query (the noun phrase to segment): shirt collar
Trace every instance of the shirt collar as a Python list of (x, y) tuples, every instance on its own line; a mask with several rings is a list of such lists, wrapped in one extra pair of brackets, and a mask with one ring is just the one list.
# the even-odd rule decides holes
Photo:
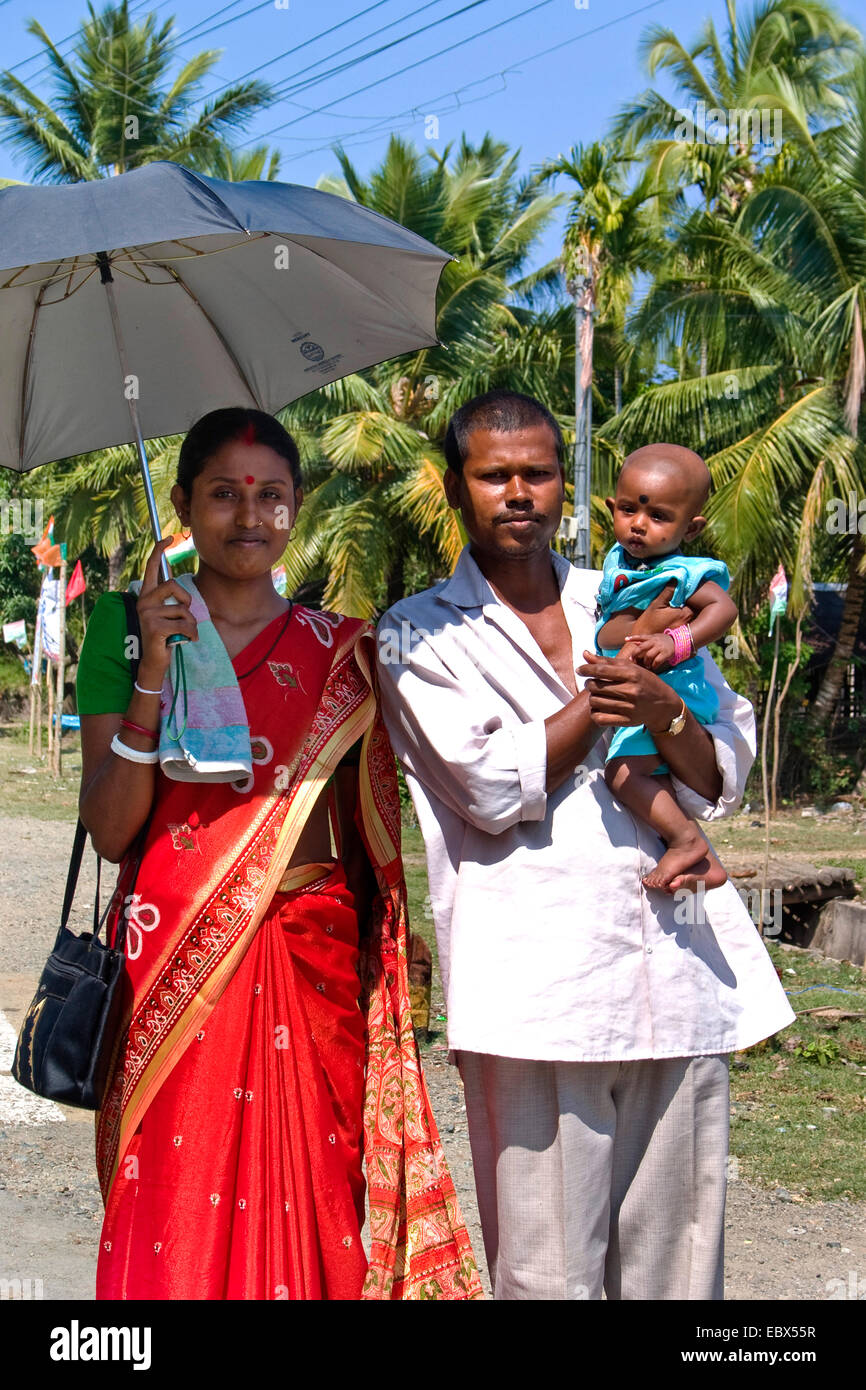
[[(468, 545), (463, 548), (452, 576), (445, 583), (440, 591), (440, 598), (460, 608), (484, 608), (490, 605), (499, 605), (499, 600), (473, 558)], [(555, 551), (549, 551), (563, 601), (578, 604), (594, 617), (596, 609), (596, 597), (601, 579), (601, 571), (577, 569)]]

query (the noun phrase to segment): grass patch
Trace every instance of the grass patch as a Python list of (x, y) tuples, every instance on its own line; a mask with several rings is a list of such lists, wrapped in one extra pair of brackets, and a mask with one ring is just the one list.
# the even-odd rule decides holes
[(77, 808), (81, 769), (80, 737), (77, 731), (68, 731), (64, 734), (62, 748), (63, 777), (55, 780), (48, 763), (43, 730), (43, 752), (41, 757), (28, 752), (28, 726), (24, 724), (0, 725), (0, 776), (3, 788), (2, 811), (5, 816), (25, 815), (44, 820), (75, 821), (78, 813)]
[[(866, 819), (856, 800), (856, 809), (849, 813), (830, 816), (802, 817), (797, 809), (781, 811), (770, 823), (770, 855), (781, 853), (795, 855), (806, 860), (817, 854), (824, 863), (829, 855), (839, 856), (847, 866), (848, 861), (866, 864)], [(723, 860), (726, 849), (738, 855), (760, 856), (759, 862), (763, 861), (764, 843), (763, 808), (753, 807), (752, 812), (710, 824), (707, 828), (715, 846)]]
[(787, 1030), (735, 1057), (731, 1073), (731, 1153), (738, 1157), (741, 1177), (764, 1187), (783, 1187), (806, 1198), (866, 1198), (866, 1167), (862, 1159), (866, 1142), (866, 1018), (850, 1019), (799, 1012), (827, 1005), (837, 1011), (866, 1012), (866, 977), (859, 967), (831, 961), (805, 951), (768, 945), (798, 1018)]
[(26, 694), (29, 687), (29, 679), (19, 658), (4, 645), (0, 650), (0, 694)]
[(423, 841), (420, 830), (415, 826), (408, 826), (404, 823), (402, 831), (402, 849), (408, 898), (409, 921), (411, 930), (423, 937), (431, 949), (435, 968), (438, 972), (438, 956), (432, 912), (430, 905)]

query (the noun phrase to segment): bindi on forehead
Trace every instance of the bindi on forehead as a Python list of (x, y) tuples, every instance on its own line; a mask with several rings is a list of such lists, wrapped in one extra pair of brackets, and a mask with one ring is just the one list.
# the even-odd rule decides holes
[(681, 490), (673, 479), (663, 477), (654, 477), (632, 478), (618, 481), (617, 496), (629, 501), (632, 505), (636, 503), (642, 506), (676, 506)]
[(247, 485), (251, 485), (255, 483), (255, 478), (251, 475), (246, 475), (244, 480)]

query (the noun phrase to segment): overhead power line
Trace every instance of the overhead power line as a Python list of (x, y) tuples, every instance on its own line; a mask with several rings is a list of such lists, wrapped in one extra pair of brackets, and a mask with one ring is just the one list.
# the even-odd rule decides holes
[[(539, 0), (539, 2), (465, 38), (455, 42), (438, 51), (340, 96), (291, 120), (270, 129), (258, 137), (260, 140), (298, 123), (312, 115), (328, 110), (340, 101), (347, 100), (428, 63), (444, 55), (455, 51), (515, 21), (550, 5), (554, 0)], [(464, 8), (471, 9), (484, 0), (474, 0), (473, 4)], [(303, 87), (310, 86), (306, 82)], [(655, 0), (656, 4), (662, 0)]]
[[(350, 17), (335, 24), (304, 41), (249, 70), (241, 74), (231, 82), (225, 83), (205, 94), (207, 99), (236, 82), (246, 80), (285, 58), (298, 52), (340, 29), (345, 29), (357, 20), (391, 2), (391, 0), (375, 0), (377, 1)], [(391, 21), (386, 28), (403, 21), (404, 15), (397, 20)], [(366, 35), (353, 42), (359, 43), (373, 35)], [(443, 0), (432, 0), (432, 3), (441, 3)], [(374, 34), (382, 31), (378, 30)]]
[[(297, 73), (286, 83), (274, 89), (278, 98), (284, 98), (289, 95), (304, 90), (342, 72), (350, 69), (408, 41), (484, 4), (490, 3), (490, 0), (470, 0), (470, 2), (444, 16), (356, 57), (301, 82), (297, 81), (309, 68)], [(394, 21), (390, 24), (365, 37), (371, 38), (402, 21)], [(350, 44), (331, 56), (335, 56), (356, 45)], [(552, 0), (543, 0), (543, 3), (552, 3)], [(440, 0), (433, 0), (438, 4)]]
[[(273, 0), (260, 0), (249, 8), (216, 24), (211, 22), (243, 2), (243, 0), (231, 0), (226, 5), (178, 33), (169, 43), (169, 52), (178, 49), (232, 24), (257, 10), (273, 7)], [(166, 0), (135, 0), (128, 10), (130, 18), (146, 7), (153, 13), (157, 13)], [(32, 62), (44, 58), (44, 49), (20, 61), (6, 71), (14, 72)], [(53, 45), (62, 54), (67, 45), (73, 44), (80, 36), (80, 29)], [(29, 77), (28, 83), (32, 84), (53, 68), (49, 61)], [(1, 5), (8, 0), (0, 0)]]
[[(402, 117), (407, 116), (413, 119), (400, 129), (407, 129), (416, 123), (421, 113), (431, 111), (439, 102), (452, 98), (457, 102), (454, 109), (489, 99), (493, 92), (461, 101), (461, 94), (500, 77), (505, 90), (508, 75), (516, 73), (526, 65), (610, 28), (662, 4), (665, 0), (649, 0), (649, 2), (570, 38), (563, 40), (535, 53), (527, 55), (507, 67), (490, 72), (460, 87), (426, 98), (424, 102), (386, 116), (375, 118), (375, 125), (361, 131), (351, 131), (328, 137), (321, 145), (287, 156), (287, 162), (294, 162), (309, 154), (331, 149), (335, 143), (350, 145), (368, 143)], [(284, 137), (279, 139), (303, 140), (303, 136)], [(307, 113), (311, 115), (328, 108), (319, 108)], [(259, 141), (266, 136), (258, 136)]]
[[(228, 4), (178, 33), (168, 46), (168, 52), (175, 51), (243, 18), (257, 10), (271, 8), (274, 0), (262, 0), (240, 13), (214, 24), (209, 22), (240, 4), (244, 0), (231, 0)], [(133, 89), (119, 90), (103, 82), (103, 89), (122, 97), (132, 105), (138, 107), (142, 114), (155, 114), (154, 109), (135, 97)], [(150, 0), (138, 0), (128, 11), (130, 19), (136, 11), (149, 4), (152, 13), (158, 13), (159, 5)], [(106, 65), (124, 82), (130, 81), (130, 74), (116, 67), (106, 60)], [(52, 70), (52, 63), (48, 62), (28, 79), (31, 85), (43, 74)], [(78, 31), (54, 47), (60, 52), (60, 46), (76, 39), (81, 35)], [(19, 68), (42, 54), (23, 60), (15, 66)], [(203, 24), (210, 26), (202, 29)], [(1, 5), (7, 0), (0, 0)]]
[[(44, 48), (28, 56), (6, 70), (13, 73), (30, 63), (44, 58)], [(74, 42), (80, 35), (80, 28), (55, 44), (55, 48), (60, 52), (69, 44)], [(129, 9), (130, 16), (146, 4), (151, 3), (151, 0), (137, 0)], [(28, 79), (32, 82), (43, 72), (50, 68), (50, 64)], [(159, 5), (155, 5), (153, 9), (158, 9)]]

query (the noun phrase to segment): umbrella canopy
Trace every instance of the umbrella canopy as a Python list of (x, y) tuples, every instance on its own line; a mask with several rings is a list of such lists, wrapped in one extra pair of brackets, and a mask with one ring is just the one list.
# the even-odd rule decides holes
[(414, 233), (346, 199), (303, 187), (269, 182), (230, 182), (202, 176), (168, 162), (155, 162), (112, 179), (63, 186), (14, 186), (0, 191), (0, 466), (23, 472), (48, 461), (137, 440), (136, 417), (143, 438), (185, 432), (197, 417), (218, 406), (243, 405), (274, 412), (307, 392), (379, 361), (435, 343), (435, 293), (447, 254)]

